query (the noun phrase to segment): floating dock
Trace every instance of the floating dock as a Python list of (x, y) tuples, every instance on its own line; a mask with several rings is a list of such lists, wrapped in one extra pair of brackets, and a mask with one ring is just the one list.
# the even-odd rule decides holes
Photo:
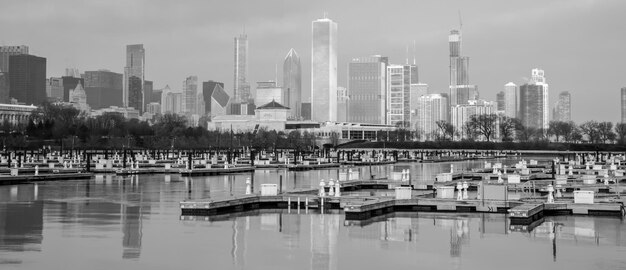
[(180, 174), (183, 176), (189, 176), (212, 175), (217, 175), (230, 174), (239, 173), (254, 172), (255, 168), (253, 167), (231, 167), (227, 168), (208, 168), (194, 169), (188, 170), (190, 169), (180, 169)]
[(77, 179), (89, 179), (94, 175), (91, 173), (57, 173), (53, 174), (26, 175), (8, 176), (10, 175), (0, 175), (0, 185), (18, 184), (31, 182), (42, 181), (72, 180)]

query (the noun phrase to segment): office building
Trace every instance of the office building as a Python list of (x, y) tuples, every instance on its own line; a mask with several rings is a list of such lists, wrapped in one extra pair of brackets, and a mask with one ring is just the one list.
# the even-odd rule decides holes
[(531, 81), (528, 83), (520, 86), (519, 93), (519, 103), (520, 105), (519, 116), (524, 126), (534, 128), (547, 130), (549, 122), (548, 97), (549, 93), (543, 70), (537, 69), (533, 69), (531, 75)]
[(302, 105), (301, 112), (302, 120), (312, 120), (311, 118), (312, 116), (311, 111), (311, 103), (309, 102), (303, 102)]
[(14, 55), (9, 56), (9, 98), (15, 98), (19, 103), (23, 103), (29, 105), (38, 105), (46, 101), (46, 58), (24, 54)]
[(126, 50), (126, 65), (124, 72), (123, 104), (127, 107), (132, 107), (139, 111), (139, 115), (143, 113), (144, 97), (145, 64), (145, 52), (143, 44), (136, 44), (134, 45), (127, 45)]
[(247, 102), (251, 98), (250, 93), (250, 85), (248, 81), (248, 39), (246, 34), (242, 34), (234, 38), (234, 86), (233, 97), (236, 102)]
[(450, 72), (449, 79), (450, 77), (450, 104), (453, 106), (459, 104), (468, 104), (468, 101), (478, 99), (478, 91), (476, 85), (470, 85), (469, 74), (469, 57), (463, 56), (462, 51), (462, 36), (460, 30), (451, 30), (449, 37), (449, 42), (450, 62), (449, 66)]
[(122, 98), (123, 94), (123, 74), (113, 72), (102, 69), (104, 70), (90, 71), (86, 71), (84, 74), (84, 87), (87, 97), (87, 102), (93, 110), (107, 108), (112, 106), (123, 107), (123, 102)]
[(553, 110), (553, 118), (551, 118), (555, 121), (560, 121), (567, 122), (571, 121), (571, 96), (569, 92), (568, 91), (564, 91), (559, 94), (558, 99), (555, 103)]
[(344, 87), (337, 87), (337, 122), (347, 122), (347, 105), (349, 101), (349, 96), (348, 89)]
[(0, 73), (9, 73), (10, 70), (9, 65), (9, 57), (13, 55), (29, 54), (29, 47), (24, 45), (19, 45), (21, 46), (0, 46)]
[(496, 109), (498, 112), (502, 112), (504, 115), (506, 105), (505, 96), (505, 92), (503, 91), (501, 91), (496, 94)]
[(303, 96), (302, 93), (302, 72), (300, 58), (295, 50), (292, 47), (285, 58), (283, 65), (283, 99), (282, 104), (284, 104), (290, 108), (290, 118), (295, 119), (301, 119), (301, 105)]
[(229, 103), (231, 98), (228, 94), (224, 89), (224, 84), (220, 82), (211, 81), (207, 82), (203, 82), (203, 97), (205, 105), (205, 115), (212, 117), (222, 115), (226, 115)]
[(146, 108), (146, 112), (152, 115), (156, 115), (161, 114), (161, 104), (156, 102), (152, 102), (148, 104)]
[(52, 78), (46, 80), (46, 95), (48, 99), (48, 101), (53, 102), (59, 102), (63, 101), (64, 90), (63, 79), (58, 77), (50, 77)]
[(410, 127), (412, 122), (411, 117), (411, 84), (415, 85), (414, 88), (417, 88), (417, 67), (414, 65), (387, 65), (387, 91), (386, 104), (387, 116), (386, 125), (397, 126)]
[(144, 105), (143, 103), (144, 109), (146, 105), (147, 107), (147, 104), (151, 103), (151, 99), (153, 95), (154, 90), (153, 87), (153, 81), (144, 80), (144, 89), (143, 93), (144, 97)]
[(508, 83), (504, 85), (504, 91), (505, 107), (504, 105), (505, 116), (512, 118), (517, 118), (518, 110), (519, 110), (518, 105), (519, 104), (518, 99), (518, 89), (517, 85), (511, 82)]
[(337, 32), (337, 24), (324, 16), (324, 18), (316, 20), (312, 22), (312, 43), (311, 66), (311, 117), (313, 121), (322, 122), (331, 121), (333, 122), (337, 120)]
[(473, 115), (487, 115), (496, 113), (496, 103), (483, 100), (469, 100), (467, 104), (458, 104), (451, 107), (451, 122), (457, 134), (456, 139), (465, 139), (469, 138), (468, 130), (466, 129), (466, 125)]
[(438, 121), (446, 121), (449, 114), (449, 108), (447, 99), (448, 99), (446, 95), (436, 94), (426, 94), (419, 97), (417, 102), (416, 125), (416, 130), (418, 133), (418, 137), (423, 141), (431, 141), (435, 140), (442, 135), (437, 124)]
[(8, 73), (6, 73), (0, 72), (0, 104), (5, 104), (10, 102), (9, 93), (9, 78)]
[(65, 76), (70, 77), (79, 78), (83, 77), (82, 76), (80, 72), (79, 69), (75, 68), (66, 68), (65, 71)]
[(198, 89), (197, 91), (198, 84), (198, 80), (197, 76), (188, 76), (183, 83), (183, 105), (182, 109), (183, 113), (189, 115), (197, 113), (197, 101)]
[(354, 58), (348, 65), (348, 89), (350, 89), (348, 104), (347, 117), (347, 122), (358, 123), (385, 124), (386, 120), (386, 103), (387, 97), (386, 93), (387, 85), (387, 73), (388, 57), (377, 56)]

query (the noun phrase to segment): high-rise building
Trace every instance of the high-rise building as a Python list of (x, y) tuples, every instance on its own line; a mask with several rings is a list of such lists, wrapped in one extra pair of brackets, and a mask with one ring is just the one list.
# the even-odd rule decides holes
[(553, 120), (558, 121), (568, 122), (571, 121), (571, 96), (569, 92), (568, 91), (564, 91), (559, 94), (558, 99), (555, 103), (553, 110)]
[(283, 66), (283, 100), (281, 104), (290, 107), (291, 118), (300, 119), (301, 117), (302, 89), (302, 73), (300, 59), (296, 51), (292, 47), (285, 58)]
[(84, 74), (84, 87), (87, 97), (87, 102), (91, 108), (96, 110), (113, 106), (121, 107), (123, 104), (122, 95), (123, 97), (123, 74), (113, 72), (106, 70), (99, 70), (95, 71), (86, 71)]
[(126, 50), (126, 65), (124, 72), (123, 104), (127, 107), (132, 107), (138, 110), (141, 115), (143, 113), (144, 97), (145, 64), (145, 52), (143, 44), (136, 44), (134, 45), (127, 45)]
[(337, 87), (337, 99), (338, 97), (337, 104), (337, 122), (347, 122), (347, 105), (349, 101), (349, 93), (347, 88), (343, 87)]
[(7, 104), (10, 102), (9, 93), (9, 78), (8, 73), (0, 72), (0, 103), (4, 103)]
[(621, 90), (621, 121), (622, 123), (626, 123), (626, 87), (622, 87)]
[(517, 118), (517, 114), (519, 109), (518, 106), (518, 90), (517, 85), (511, 82), (510, 82), (506, 84), (505, 84), (504, 88), (505, 102), (504, 110), (505, 112), (505, 116), (512, 118)]
[(29, 54), (29, 47), (24, 45), (19, 45), (21, 46), (0, 46), (0, 73), (5, 72), (3, 73), (7, 73), (10, 72), (9, 63), (9, 57), (12, 55)]
[(494, 102), (490, 102), (483, 100), (469, 100), (467, 104), (458, 104), (451, 107), (451, 122), (457, 134), (458, 134), (457, 138), (463, 139), (468, 137), (466, 127), (466, 123), (470, 120), (473, 115), (481, 115), (496, 114)]
[(348, 65), (348, 89), (350, 89), (348, 105), (347, 120), (349, 122), (377, 124), (385, 124), (386, 120), (386, 105), (387, 73), (388, 57), (377, 56), (354, 58)]
[(46, 85), (46, 94), (48, 98), (49, 101), (54, 102), (63, 101), (64, 89), (63, 80), (62, 78), (54, 77), (50, 77), (52, 78), (46, 80), (47, 84)]
[(224, 88), (224, 84), (220, 82), (211, 81), (207, 82), (203, 82), (203, 96), (205, 103), (205, 114), (212, 117), (227, 114), (227, 110), (230, 100), (230, 96), (225, 92)]
[(312, 120), (312, 118), (311, 111), (312, 111), (310, 102), (303, 102), (302, 105), (301, 111), (301, 115), (303, 120)]
[(79, 69), (75, 68), (66, 68), (65, 71), (65, 76), (70, 77), (80, 78), (82, 77), (80, 72)]
[(80, 78), (67, 76), (63, 76), (62, 78), (61, 76), (63, 87), (63, 92), (62, 101), (66, 102), (70, 102), (70, 92), (75, 89), (78, 85), (78, 84), (85, 85), (84, 80), (84, 78)]
[(234, 38), (234, 82), (233, 97), (236, 102), (247, 102), (250, 98), (250, 85), (247, 79), (248, 73), (248, 39), (246, 34), (242, 34)]
[(505, 111), (506, 105), (506, 101), (505, 92), (503, 91), (501, 91), (496, 94), (496, 111), (504, 113)]
[[(414, 83), (410, 85), (410, 110), (411, 114), (410, 115), (410, 119), (411, 129), (415, 130), (418, 129), (418, 115), (420, 107), (420, 98), (428, 94), (428, 84), (422, 83)], [(447, 101), (447, 96), (446, 99)]]
[(417, 67), (414, 65), (387, 65), (387, 95), (386, 99), (387, 105), (387, 120), (386, 124), (395, 126), (400, 125), (404, 127), (409, 127), (414, 124), (411, 120), (411, 85), (414, 84), (417, 88)]
[(519, 93), (519, 102), (520, 106), (519, 115), (524, 126), (529, 127), (547, 130), (549, 122), (548, 85), (545, 80), (544, 71), (539, 69), (533, 69), (531, 80), (529, 83), (520, 86)]
[(256, 94), (255, 103), (258, 107), (274, 101), (279, 102), (283, 100), (282, 94), (283, 94), (282, 88), (277, 86), (275, 81), (268, 81), (266, 82), (257, 82)]
[(429, 141), (434, 140), (441, 135), (436, 121), (447, 121), (449, 107), (446, 95), (436, 94), (425, 94), (427, 95), (422, 95), (418, 98), (418, 102), (416, 118), (416, 129), (419, 134), (420, 139), (423, 141)]
[(150, 102), (146, 107), (146, 112), (150, 114), (155, 115), (161, 114), (161, 104), (157, 102)]
[(450, 103), (453, 106), (459, 104), (468, 104), (468, 101), (478, 99), (478, 91), (476, 85), (470, 85), (469, 78), (469, 57), (463, 56), (462, 53), (462, 36), (460, 30), (451, 30), (449, 37), (450, 65)]
[(19, 102), (27, 104), (38, 105), (46, 101), (46, 58), (26, 54), (10, 55), (9, 58), (9, 94), (10, 98), (15, 98)]
[(197, 111), (196, 107), (197, 103), (197, 97), (198, 93), (197, 88), (198, 84), (198, 80), (197, 76), (188, 76), (183, 83), (183, 106), (182, 110), (184, 114), (195, 114)]
[(311, 116), (313, 121), (322, 122), (330, 121), (333, 122), (337, 120), (337, 37), (337, 23), (325, 17), (312, 22), (312, 38), (311, 71)]
[(150, 102), (151, 104), (151, 99), (153, 95), (154, 90), (153, 87), (153, 81), (144, 80), (144, 89), (143, 93), (144, 97), (144, 105), (143, 103), (144, 109)]

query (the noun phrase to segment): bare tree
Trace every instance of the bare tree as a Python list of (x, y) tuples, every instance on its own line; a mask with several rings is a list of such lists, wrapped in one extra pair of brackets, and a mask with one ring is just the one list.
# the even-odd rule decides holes
[(622, 144), (626, 143), (626, 123), (617, 123), (614, 128), (615, 132), (617, 137), (618, 143)]
[(591, 143), (599, 143), (601, 139), (601, 136), (599, 130), (600, 126), (598, 122), (594, 121), (588, 121), (580, 125), (580, 130), (582, 135), (586, 135), (587, 136), (587, 140)]
[(513, 118), (505, 116), (501, 116), (500, 119), (498, 128), (499, 128), (501, 139), (503, 141), (513, 141), (516, 128), (518, 125), (522, 125), (518, 118)]
[(605, 143), (611, 143), (615, 140), (616, 136), (616, 135), (613, 131), (613, 123), (611, 122), (601, 122), (599, 123), (598, 124), (598, 130), (599, 136), (602, 142)]
[(436, 123), (439, 129), (441, 138), (443, 140), (452, 140), (454, 135), (454, 126), (450, 123), (446, 121), (442, 120), (440, 120), (436, 122)]
[(478, 134), (483, 136), (488, 142), (491, 141), (497, 130), (496, 124), (498, 120), (497, 114), (482, 114), (480, 115), (472, 115), (468, 123), (471, 125)]

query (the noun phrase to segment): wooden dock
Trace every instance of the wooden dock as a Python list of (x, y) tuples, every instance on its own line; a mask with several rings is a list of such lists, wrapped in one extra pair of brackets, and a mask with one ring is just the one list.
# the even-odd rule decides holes
[(335, 168), (340, 167), (340, 163), (323, 163), (321, 164), (307, 164), (309, 165), (301, 164), (293, 165), (286, 167), (291, 171), (300, 171), (315, 170), (322, 169)]
[(255, 168), (253, 167), (231, 167), (227, 168), (212, 168), (194, 169), (188, 170), (190, 169), (180, 169), (180, 174), (183, 176), (194, 176), (209, 175), (213, 175), (234, 174), (239, 173), (254, 172)]
[(0, 185), (18, 184), (31, 182), (42, 181), (53, 181), (64, 180), (85, 179), (89, 179), (94, 175), (91, 173), (56, 173), (54, 174), (25, 175), (12, 176), (6, 175), (0, 175)]

